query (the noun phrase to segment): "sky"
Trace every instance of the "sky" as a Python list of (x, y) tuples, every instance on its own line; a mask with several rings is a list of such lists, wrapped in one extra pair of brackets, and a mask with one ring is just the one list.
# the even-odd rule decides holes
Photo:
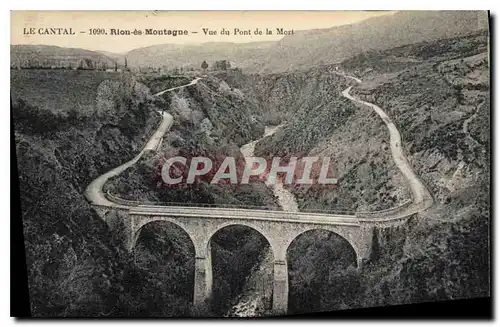
[[(325, 28), (358, 22), (371, 17), (390, 14), (394, 12), (382, 11), (11, 11), (11, 44), (39, 44), (123, 53), (136, 48), (159, 44), (171, 43), (182, 44), (198, 44), (208, 42), (233, 42), (238, 43), (260, 41), (275, 41), (281, 39), (284, 35), (277, 35), (277, 29), (282, 28), (287, 31), (292, 31)], [(177, 30), (188, 31), (188, 35), (145, 35), (146, 29), (165, 30)], [(75, 35), (45, 35), (45, 28), (59, 28), (72, 29)], [(143, 35), (111, 35), (112, 29), (117, 30), (142, 31)], [(235, 35), (236, 28), (242, 31), (250, 31), (250, 35)], [(91, 35), (91, 30), (104, 31), (108, 35)], [(218, 33), (215, 35), (206, 35), (202, 29), (209, 29)], [(229, 31), (229, 35), (224, 35), (219, 32), (223, 28)], [(263, 31), (262, 35), (254, 34), (257, 28)], [(265, 35), (266, 28), (272, 31), (273, 35)], [(25, 34), (33, 30), (36, 34)]]

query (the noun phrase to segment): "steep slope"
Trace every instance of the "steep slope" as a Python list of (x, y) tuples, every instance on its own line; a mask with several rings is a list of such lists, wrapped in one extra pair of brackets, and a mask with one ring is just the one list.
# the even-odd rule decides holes
[(189, 159), (196, 156), (206, 156), (212, 158), (215, 168), (227, 156), (233, 156), (238, 163), (244, 160), (239, 148), (244, 144), (260, 137), (264, 131), (263, 125), (254, 113), (256, 110), (253, 104), (241, 98), (238, 92), (230, 89), (226, 83), (215, 78), (206, 77), (196, 84), (164, 95), (159, 101), (168, 104), (169, 112), (173, 117), (173, 124), (158, 154), (146, 156), (135, 166), (110, 181), (106, 186), (106, 190), (133, 200), (171, 202), (180, 202), (257, 205), (277, 207), (271, 191), (262, 183), (243, 185), (219, 184), (211, 185), (209, 180), (201, 180), (197, 183), (172, 186), (163, 182), (160, 174), (162, 163), (168, 158), (181, 155)]
[(281, 74), (239, 76), (230, 73), (226, 74), (227, 82), (241, 88), (247, 98), (254, 100), (262, 118), (268, 124), (286, 124), (273, 135), (257, 143), (255, 154), (264, 157), (314, 156), (330, 158), (335, 175), (339, 181), (336, 186), (314, 185), (289, 185), (288, 188), (296, 195), (299, 208), (344, 211), (385, 209), (408, 200), (408, 187), (402, 182), (402, 176), (392, 161), (389, 145), (385, 137), (386, 128), (371, 109), (359, 110), (355, 104), (343, 97), (341, 93), (351, 82), (336, 74), (335, 67), (325, 66), (306, 71)]
[[(95, 97), (90, 110), (80, 111), (59, 102), (52, 111), (47, 107), (43, 97), (31, 98), (29, 102), (23, 100), (21, 92), (15, 91), (18, 95), (12, 103), (21, 200), (28, 273), (28, 279), (32, 315), (36, 317), (141, 315), (148, 312), (154, 302), (150, 296), (159, 280), (147, 273), (146, 269), (136, 266), (132, 256), (116, 243), (106, 225), (95, 213), (83, 196), (84, 189), (92, 179), (115, 166), (117, 161), (125, 161), (140, 149), (143, 137), (151, 132), (158, 118), (154, 113), (157, 109), (151, 101), (147, 88), (128, 76), (118, 80), (114, 74), (112, 80), (104, 80), (98, 85), (94, 85)], [(46, 80), (43, 74), (26, 78), (25, 71), (12, 71), (13, 77), (18, 81), (11, 86), (15, 89), (18, 84), (26, 84), (34, 88), (43, 83), (53, 83), (44, 87), (51, 89), (59, 89), (61, 98), (75, 102), (89, 90), (83, 88), (66, 92), (67, 88), (58, 88), (59, 78)], [(163, 315), (183, 315), (188, 308), (183, 298), (176, 297), (174, 301), (166, 301), (162, 309)], [(172, 284), (180, 284), (185, 275), (179, 276), (170, 276)], [(84, 74), (79, 78), (95, 81), (95, 76)], [(183, 253), (183, 248), (173, 246), (172, 253)], [(133, 284), (142, 285), (139, 289), (131, 288)], [(64, 72), (53, 70), (53, 75)]]
[[(361, 291), (364, 295), (365, 301), (355, 300), (356, 305), (378, 305), (488, 296), (490, 289), (490, 268), (489, 255), (491, 243), (489, 239), (490, 227), (490, 83), (487, 32), (473, 36), (413, 45), (397, 49), (378, 58), (360, 62), (359, 71), (366, 71), (365, 83), (357, 87), (358, 96), (378, 104), (385, 109), (400, 128), (408, 156), (414, 168), (428, 186), (433, 194), (436, 204), (426, 212), (419, 214), (407, 227), (379, 232), (378, 243), (374, 262), (362, 276), (367, 288)], [(398, 62), (399, 70), (393, 64), (402, 53), (412, 53), (418, 63), (410, 62), (405, 66)], [(353, 69), (356, 65), (351, 60), (348, 64)]]
[(469, 34), (488, 27), (487, 18), (487, 12), (469, 11), (403, 11), (392, 15), (375, 17), (359, 23), (320, 30), (300, 31), (293, 35), (284, 37), (272, 50), (264, 62), (264, 66), (260, 66), (261, 71), (284, 71), (288, 69), (301, 69), (308, 68), (323, 64), (336, 63), (363, 52), (374, 50), (383, 50), (403, 45), (426, 41), (431, 41)]
[[(301, 241), (289, 251), (289, 274), (297, 279), (291, 282), (290, 312), (320, 311), (487, 296), (490, 288), (489, 235), (490, 205), (490, 82), (488, 58), (488, 35), (485, 31), (468, 36), (415, 44), (358, 56), (344, 62), (339, 66), (363, 78), (363, 83), (354, 87), (352, 93), (383, 108), (401, 132), (403, 146), (411, 165), (430, 190), (436, 204), (425, 212), (416, 215), (404, 227), (376, 228), (372, 257), (360, 273), (345, 265), (345, 257), (337, 257), (342, 263), (324, 260), (339, 254), (330, 244), (316, 244), (319, 234), (303, 235)], [(267, 142), (262, 142), (255, 147), (260, 153), (291, 154), (321, 155), (334, 157), (342, 176), (336, 189), (310, 189), (305, 192), (291, 187), (302, 208), (314, 206), (321, 208), (341, 205), (382, 207), (393, 195), (404, 196), (404, 180), (391, 173), (391, 160), (388, 156), (388, 133), (380, 118), (368, 107), (353, 108), (326, 91), (340, 92), (347, 82), (337, 78), (335, 66), (324, 66), (319, 69), (278, 75), (232, 76), (228, 79), (235, 83), (253, 79), (259, 81), (247, 91), (257, 96), (259, 106), (271, 111), (274, 103), (285, 103), (272, 113), (287, 122), (286, 127)], [(314, 124), (322, 127), (314, 130), (303, 128)], [(308, 133), (316, 133), (311, 139)], [(287, 106), (292, 114), (286, 113)], [(326, 99), (324, 104), (318, 98)]]

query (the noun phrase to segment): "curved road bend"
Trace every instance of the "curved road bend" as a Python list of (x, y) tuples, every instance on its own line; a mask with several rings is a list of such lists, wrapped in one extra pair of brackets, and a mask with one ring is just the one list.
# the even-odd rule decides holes
[(188, 84), (172, 88), (159, 92), (153, 95), (154, 96), (159, 96), (167, 92), (168, 92), (179, 89), (192, 85), (196, 84), (201, 78), (200, 77), (196, 77), (195, 79)]
[[(429, 191), (419, 178), (414, 172), (406, 157), (403, 152), (401, 138), (401, 136), (396, 126), (385, 112), (381, 108), (376, 105), (356, 98), (350, 95), (349, 93), (352, 87), (352, 85), (342, 92), (342, 95), (350, 100), (372, 108), (382, 119), (389, 130), (391, 151), (394, 162), (408, 182), (412, 192), (414, 204), (402, 213), (407, 215), (425, 210), (432, 205), (433, 199)], [(339, 73), (340, 75), (354, 80), (358, 83), (360, 83), (361, 79)]]
[[(104, 185), (110, 178), (118, 175), (136, 163), (146, 151), (156, 150), (164, 135), (170, 128), (172, 124), (173, 117), (169, 114), (165, 112), (159, 112), (162, 116), (162, 120), (159, 127), (157, 129), (141, 151), (132, 159), (119, 166), (100, 176), (90, 183), (84, 193), (86, 198), (93, 204), (116, 207), (119, 208), (131, 208), (128, 206), (120, 205), (110, 201), (106, 198), (102, 190)], [(155, 94), (153, 96), (159, 96), (165, 93), (192, 85), (196, 84), (201, 78), (196, 78), (188, 84), (181, 86), (168, 89)]]
[[(207, 208), (189, 207), (169, 207), (157, 205), (122, 205), (109, 201), (104, 194), (102, 189), (107, 180), (121, 173), (134, 164), (141, 158), (145, 151), (155, 149), (172, 123), (172, 115), (163, 112), (162, 122), (156, 131), (140, 153), (129, 161), (100, 176), (89, 185), (85, 192), (86, 198), (93, 204), (132, 210), (135, 213), (143, 213), (153, 215), (174, 215), (179, 214), (198, 217), (212, 214), (216, 217), (247, 218), (251, 216), (258, 219), (266, 220), (308, 222), (331, 224), (352, 225), (359, 224), (359, 220), (353, 215), (309, 213), (263, 210), (236, 209), (230, 208), (217, 208), (217, 210), (207, 210)], [(424, 185), (413, 171), (402, 151), (401, 144), (401, 137), (396, 127), (388, 116), (382, 109), (375, 105), (352, 97), (349, 93), (351, 86), (342, 92), (343, 96), (351, 100), (368, 106), (375, 110), (383, 120), (389, 129), (392, 155), (394, 161), (410, 184), (412, 190), (414, 202), (411, 206), (401, 211), (389, 212), (382, 218), (376, 220), (385, 221), (406, 217), (410, 215), (427, 209), (433, 202), (432, 197)], [(196, 78), (190, 84), (165, 90), (154, 95), (156, 96), (188, 86), (196, 84), (201, 78)], [(358, 79), (347, 75), (340, 74), (357, 82), (362, 82)]]

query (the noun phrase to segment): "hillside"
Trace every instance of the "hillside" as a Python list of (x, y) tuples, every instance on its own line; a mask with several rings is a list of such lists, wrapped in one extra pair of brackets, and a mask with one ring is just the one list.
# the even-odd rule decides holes
[[(314, 242), (320, 234), (304, 235), (296, 247), (289, 250), (291, 285), (291, 312), (320, 311), (488, 296), (489, 286), (490, 154), (490, 81), (488, 58), (488, 32), (483, 31), (468, 36), (418, 43), (379, 52), (375, 51), (360, 55), (341, 63), (341, 68), (361, 78), (364, 82), (352, 89), (355, 95), (383, 107), (401, 132), (405, 151), (413, 167), (429, 188), (436, 202), (432, 208), (413, 217), (406, 226), (376, 229), (372, 257), (360, 274), (355, 272), (349, 264), (345, 265), (345, 257), (337, 257), (343, 264), (326, 259), (340, 254), (330, 244)], [(357, 106), (336, 95), (350, 83), (335, 74), (335, 67), (325, 65), (320, 68), (284, 74), (241, 76), (227, 75), (228, 84), (240, 86), (263, 110), (263, 118), (286, 122), (286, 128), (256, 145), (256, 153), (289, 154), (333, 157), (340, 176), (338, 188), (333, 189), (305, 189), (290, 187), (301, 208), (382, 208), (386, 205), (393, 206), (395, 199), (405, 199), (405, 182), (394, 168), (388, 147), (388, 131), (379, 117), (368, 107)], [(312, 129), (304, 126), (319, 126)]]
[[(378, 242), (388, 249), (380, 248), (377, 259), (364, 275), (367, 286), (365, 294), (373, 294), (367, 304), (374, 305), (490, 296), (490, 239), (490, 138), (490, 69), (488, 55), (488, 32), (483, 32), (472, 36), (417, 44), (388, 51), (376, 59), (372, 55), (365, 61), (359, 58), (346, 62), (345, 66), (367, 72), (360, 77), (366, 82), (356, 87), (357, 95), (384, 108), (401, 131), (407, 154), (411, 163), (433, 194), (436, 204), (429, 210), (416, 216), (407, 227), (387, 232)], [(416, 61), (401, 65), (399, 58), (411, 55)], [(383, 262), (392, 262), (389, 268), (380, 268)], [(399, 242), (401, 248), (390, 246)]]
[[(205, 78), (196, 84), (175, 92), (163, 95), (158, 104), (166, 104), (174, 118), (173, 126), (166, 137), (159, 152), (144, 158), (135, 166), (110, 181), (104, 188), (113, 193), (132, 200), (170, 202), (225, 204), (242, 204), (276, 208), (276, 203), (271, 191), (262, 183), (251, 183), (247, 185), (211, 185), (209, 179), (192, 184), (182, 184), (182, 187), (173, 187), (162, 182), (160, 174), (162, 162), (171, 157), (180, 155), (189, 158), (197, 156), (206, 156), (212, 158), (214, 165), (220, 164), (225, 156), (235, 157), (236, 162), (244, 163), (244, 159), (239, 149), (242, 145), (260, 137), (263, 133), (263, 125), (255, 114), (256, 108), (236, 91), (229, 88), (226, 83), (214, 78)], [(155, 80), (150, 80), (151, 85), (156, 86)]]
[(463, 36), (488, 27), (486, 12), (470, 11), (404, 11), (391, 15), (371, 18), (359, 23), (326, 29), (306, 31), (299, 31), (293, 35), (284, 37), (269, 54), (260, 71), (284, 71), (290, 69), (301, 69), (308, 68), (323, 64), (330, 64), (337, 63), (360, 53), (375, 50), (388, 49), (403, 45), (426, 41), (433, 41), (458, 36)]
[[(155, 108), (145, 87), (127, 75), (117, 76), (113, 75), (90, 87), (101, 76), (101, 72), (86, 72), (77, 76), (81, 84), (89, 88), (65, 88), (60, 86), (60, 80), (69, 72), (60, 70), (51, 71), (52, 74), (64, 74), (58, 78), (46, 78), (44, 69), (33, 75), (22, 71), (12, 71), (11, 84), (16, 97), (12, 103), (21, 204), (32, 315), (36, 317), (80, 316), (96, 316), (106, 314), (115, 314), (117, 309), (132, 313), (136, 305), (131, 304), (139, 294), (130, 293), (126, 287), (128, 275), (133, 270), (130, 257), (112, 238), (106, 225), (96, 214), (84, 197), (82, 192), (92, 179), (120, 162), (130, 158), (142, 145), (144, 135), (149, 135), (158, 118), (153, 112)], [(44, 89), (59, 90), (59, 104), (54, 97), (48, 104), (42, 96), (24, 98), (17, 86), (35, 89), (43, 84)], [(92, 96), (84, 110), (79, 106), (66, 105), (71, 102), (76, 103), (85, 96)]]
[(158, 45), (132, 50), (127, 55), (130, 66), (159, 67), (163, 66), (190, 67), (198, 68), (205, 59), (209, 63), (216, 60), (227, 59), (249, 72), (280, 72), (296, 69), (307, 69), (318, 65), (337, 63), (365, 51), (388, 49), (403, 45), (425, 41), (431, 41), (469, 34), (488, 27), (487, 12), (453, 11), (428, 12), (423, 11), (406, 11), (387, 16), (376, 17), (354, 24), (322, 29), (299, 31), (276, 42), (262, 42), (235, 44), (231, 43), (207, 43), (199, 45), (184, 45), (170, 44)]
[(98, 69), (115, 68), (115, 60), (103, 54), (97, 52), (76, 48), (67, 48), (55, 46), (41, 45), (11, 45), (11, 55), (10, 64), (11, 68), (69, 68)]
[[(243, 62), (247, 70), (210, 72), (197, 83), (154, 98), (153, 93), (189, 82), (192, 76), (169, 76), (159, 73), (106, 72), (90, 70), (34, 69), (11, 70), (11, 95), (32, 314), (38, 317), (155, 317), (191, 315), (195, 254), (191, 239), (184, 231), (168, 222), (153, 222), (141, 230), (135, 250), (129, 254), (84, 198), (84, 189), (93, 179), (137, 154), (159, 121), (158, 111), (166, 110), (175, 120), (158, 153), (147, 154), (135, 165), (107, 183), (105, 189), (134, 200), (260, 205), (276, 209), (277, 203), (272, 191), (260, 182), (247, 185), (211, 185), (203, 181), (177, 189), (165, 187), (158, 173), (164, 158), (175, 155), (220, 157), (233, 156), (243, 160), (239, 147), (262, 136), (266, 126), (285, 124), (273, 135), (255, 144), (255, 156), (316, 156), (333, 158), (339, 184), (336, 188), (289, 186), (301, 209), (372, 210), (393, 207), (409, 198), (408, 186), (392, 160), (386, 125), (374, 111), (340, 96), (347, 86), (354, 86), (350, 94), (383, 107), (401, 133), (403, 149), (416, 173), (431, 191), (435, 201), (431, 208), (415, 215), (402, 227), (375, 227), (371, 258), (357, 271), (355, 253), (347, 241), (334, 233), (318, 230), (302, 233), (287, 249), (289, 281), (289, 313), (325, 311), (488, 296), (490, 291), (490, 237), (491, 125), (489, 35), (474, 12), (406, 12), (331, 29), (300, 32), (277, 43), (188, 46), (164, 45), (131, 51), (129, 64), (198, 65), (209, 57)], [(250, 228), (233, 225), (219, 230), (211, 240), (214, 282), (212, 311), (202, 314), (223, 316), (254, 274), (253, 268), (263, 262), (265, 267), (253, 290), (268, 287), (274, 275), (265, 237)], [(39, 49), (41, 58), (50, 58), (42, 65), (72, 65), (86, 57), (94, 68), (104, 55), (54, 47), (24, 49), (14, 45), (20, 59), (24, 51)], [(364, 80), (358, 85), (336, 73), (341, 70)]]
[(321, 209), (345, 211), (385, 209), (406, 201), (409, 195), (408, 190), (393, 162), (385, 135), (385, 127), (373, 111), (361, 111), (350, 101), (342, 97), (341, 93), (351, 82), (336, 74), (334, 67), (324, 66), (306, 71), (297, 71), (284, 74), (240, 75), (236, 73), (217, 74), (233, 86), (240, 87), (246, 98), (251, 99), (259, 110), (258, 116), (268, 125), (286, 124), (275, 134), (257, 143), (255, 154), (263, 157), (315, 156), (331, 158), (334, 171), (339, 182), (334, 188), (317, 185), (308, 186), (290, 185), (290, 189), (296, 196), (300, 209)]
[[(91, 71), (35, 70), (12, 70), (11, 81), (13, 97), (12, 105), (27, 263), (32, 315), (36, 317), (112, 317), (185, 316), (191, 314), (193, 285), (194, 255), (189, 237), (183, 231), (168, 223), (154, 223), (143, 229), (134, 253), (128, 253), (113, 236), (108, 227), (96, 214), (84, 197), (84, 189), (94, 178), (134, 156), (140, 149), (159, 121), (156, 111), (166, 109), (172, 112), (177, 121), (161, 153), (171, 150), (173, 145), (198, 146), (198, 150), (212, 151), (216, 145), (236, 153), (239, 145), (262, 133), (263, 127), (251, 119), (246, 103), (234, 93), (222, 87), (220, 81), (212, 80), (171, 97), (153, 98), (150, 89), (177, 85), (183, 81), (178, 78), (142, 78), (143, 84), (132, 75)], [(215, 289), (223, 300), (213, 308), (222, 312), (233, 295), (237, 293), (259, 255), (263, 244), (262, 235), (234, 225), (220, 231), (213, 239)], [(215, 198), (213, 189), (190, 191), (196, 197), (212, 196), (211, 200), (222, 202), (259, 201), (275, 206), (269, 190), (262, 186), (243, 189), (238, 194), (221, 187)], [(133, 179), (133, 171), (127, 171), (128, 179), (125, 188), (144, 183), (155, 183), (155, 179)], [(59, 90), (59, 97), (45, 97), (33, 93), (42, 90)], [(74, 84), (60, 85), (69, 74), (82, 88)], [(229, 133), (235, 123), (246, 125), (240, 131)], [(146, 164), (162, 157), (147, 157)], [(139, 195), (144, 191), (139, 188), (132, 195)], [(238, 111), (231, 111), (233, 105), (240, 106)], [(193, 124), (197, 132), (191, 133)], [(187, 200), (180, 195), (178, 201)]]
[(406, 11), (390, 15), (371, 18), (354, 24), (338, 26), (333, 28), (296, 31), (278, 41), (241, 43), (213, 42), (198, 44), (163, 44), (135, 49), (125, 54), (115, 54), (108, 52), (95, 52), (86, 50), (37, 45), (11, 45), (11, 67), (64, 67), (96, 69), (113, 68), (116, 61), (122, 67), (126, 57), (128, 67), (155, 68), (189, 68), (198, 69), (204, 60), (211, 64), (216, 61), (226, 59), (249, 72), (269, 73), (308, 69), (320, 65), (337, 63), (361, 53), (388, 49), (409, 44), (467, 35), (488, 27), (488, 16), (486, 11)]
[(118, 63), (119, 66), (124, 65), (125, 53), (117, 53), (106, 51), (95, 51), (109, 58)]
[(275, 42), (228, 43), (218, 42), (211, 42), (198, 45), (164, 44), (141, 48), (132, 50), (126, 54), (128, 62), (131, 67), (175, 67), (194, 68), (198, 69), (203, 61), (209, 62), (210, 64), (218, 60), (228, 59), (236, 63), (237, 67), (250, 67), (256, 63), (265, 60), (267, 53), (274, 47)]
[[(106, 92), (106, 84), (112, 81), (116, 82), (123, 78), (122, 74), (111, 72), (78, 70), (24, 69), (22, 70), (11, 70), (11, 96), (14, 102), (20, 99), (28, 103), (35, 105), (40, 109), (48, 110), (54, 112), (66, 112), (73, 109), (82, 115), (88, 115), (97, 110), (96, 103), (99, 93)], [(101, 84), (104, 80), (109, 82)]]

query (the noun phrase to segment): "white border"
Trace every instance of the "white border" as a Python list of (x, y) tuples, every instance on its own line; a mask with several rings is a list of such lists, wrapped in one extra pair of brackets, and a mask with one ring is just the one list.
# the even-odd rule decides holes
[[(40, 1), (32, 0), (12, 3), (7, 1), (2, 2), (1, 20), (3, 27), (1, 33), (3, 49), (1, 71), (3, 108), (0, 119), (0, 130), (2, 134), (0, 138), (0, 151), (3, 155), (0, 161), (0, 168), (2, 189), (0, 197), (3, 203), (0, 216), (6, 221), (10, 221), (10, 189), (6, 186), (10, 184), (10, 162), (5, 154), (10, 154), (10, 108), (9, 104), (10, 80), (10, 14), (9, 10), (150, 10), (154, 9), (183, 10), (404, 10), (455, 10), (459, 9), (480, 10), (492, 10), (493, 15), (497, 13), (498, 1), (483, 1), (485, 0), (440, 2), (433, 0), (420, 0), (411, 3), (393, 0), (363, 1), (335, 1), (329, 2), (317, 0), (279, 2), (266, 0), (255, 0), (240, 2), (226, 0), (184, 1), (142, 1), (113, 3), (109, 1), (96, 0), (78, 1), (56, 1), (52, 0)], [(0, 260), (1, 265), (0, 302), (2, 325), (10, 325), (17, 322), (10, 317), (10, 273), (9, 269), (10, 253), (6, 250), (10, 248), (10, 223), (6, 222), (2, 229)], [(428, 326), (457, 324), (461, 322), (441, 322), (423, 321), (417, 323)], [(359, 325), (363, 322), (327, 321), (317, 321), (323, 323), (342, 325)], [(188, 322), (169, 320), (165, 321), (148, 321), (148, 323), (175, 324), (187, 324)], [(102, 321), (93, 321), (77, 322), (81, 325), (103, 325), (110, 322)], [(283, 323), (291, 323), (291, 320), (279, 321), (275, 320), (257, 321), (260, 324)], [(44, 323), (72, 324), (76, 321), (63, 320), (56, 322), (52, 320)], [(380, 321), (375, 324), (401, 324), (401, 321)], [(495, 269), (494, 284), (496, 292), (498, 282), (498, 269)], [(234, 320), (206, 321), (212, 323), (234, 323)], [(144, 324), (146, 321), (128, 321), (127, 324), (136, 325)], [(497, 221), (493, 236), (500, 235), (498, 230), (500, 225)], [(500, 203), (500, 195), (496, 192), (493, 203)], [(498, 112), (495, 116), (495, 125), (500, 127), (499, 118)], [(498, 95), (498, 84), (494, 83), (495, 89), (491, 91)], [(495, 300), (495, 312), (498, 312), (499, 301)], [(497, 34), (493, 33), (494, 43), (498, 44)], [(31, 325), (36, 322), (23, 322), (23, 325)], [(498, 253), (498, 245), (495, 244), (494, 253)], [(113, 323), (125, 324), (125, 321), (114, 321)], [(498, 141), (493, 151), (498, 152)], [(497, 168), (495, 183), (499, 179)], [(497, 50), (493, 59), (496, 64)], [(498, 159), (495, 163), (495, 169), (499, 164)], [(495, 217), (491, 217), (491, 221), (495, 221)], [(190, 321), (191, 325), (198, 321)], [(298, 322), (308, 322), (300, 320)]]

